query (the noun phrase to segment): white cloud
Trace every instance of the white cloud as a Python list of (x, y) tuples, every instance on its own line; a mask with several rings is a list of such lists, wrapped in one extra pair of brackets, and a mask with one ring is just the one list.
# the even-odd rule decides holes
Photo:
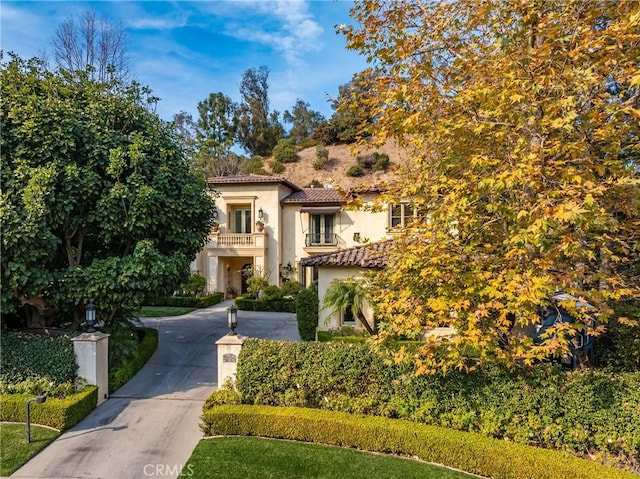
[[(307, 2), (302, 1), (289, 1), (285, 2), (262, 2), (242, 5), (251, 7), (269, 20), (277, 28), (268, 28), (267, 21), (249, 26), (235, 26), (228, 29), (228, 34), (244, 40), (255, 41), (269, 46), (282, 53), (286, 61), (291, 64), (299, 63), (303, 54), (310, 51), (320, 51), (323, 46), (321, 39), (323, 32), (322, 26), (317, 22), (309, 11)], [(254, 22), (258, 17), (253, 17)]]
[(146, 29), (151, 30), (169, 30), (175, 28), (179, 28), (187, 25), (187, 16), (176, 18), (163, 18), (157, 17), (133, 18), (126, 22), (126, 26), (131, 29), (142, 30)]

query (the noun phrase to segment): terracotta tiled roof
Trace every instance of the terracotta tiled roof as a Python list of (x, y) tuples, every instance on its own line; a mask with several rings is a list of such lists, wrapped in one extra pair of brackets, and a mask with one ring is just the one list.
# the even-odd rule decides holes
[(343, 202), (338, 192), (332, 188), (306, 188), (292, 194), (281, 200), (281, 203), (296, 204), (323, 203), (333, 203), (335, 204)]
[(381, 268), (386, 267), (388, 251), (391, 241), (383, 241), (377, 243), (341, 250), (330, 253), (322, 254), (304, 258), (301, 259), (301, 266), (326, 266), (330, 267), (353, 266), (365, 268)]
[(288, 181), (285, 177), (279, 177), (259, 175), (237, 175), (235, 176), (221, 176), (208, 178), (207, 183), (212, 185), (221, 184), (254, 184), (261, 183), (282, 184), (294, 192), (302, 191), (301, 188)]

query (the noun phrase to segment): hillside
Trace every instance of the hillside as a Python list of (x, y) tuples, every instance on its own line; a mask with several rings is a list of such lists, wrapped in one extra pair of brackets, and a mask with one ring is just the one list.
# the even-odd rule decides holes
[(285, 163), (285, 170), (281, 173), (272, 173), (269, 166), (271, 159), (265, 161), (265, 170), (276, 176), (282, 176), (300, 187), (308, 187), (311, 182), (315, 180), (321, 184), (336, 184), (345, 189), (363, 184), (370, 185), (376, 184), (381, 180), (389, 180), (393, 175), (390, 171), (366, 172), (364, 176), (358, 177), (351, 177), (346, 174), (347, 169), (356, 164), (356, 156), (361, 155), (367, 155), (375, 152), (386, 153), (389, 157), (391, 167), (405, 160), (402, 151), (393, 141), (389, 141), (383, 147), (367, 148), (360, 147), (358, 152), (354, 154), (353, 145), (333, 145), (324, 147), (329, 151), (329, 160), (324, 169), (316, 170), (313, 166), (316, 159), (316, 147), (307, 148), (298, 152), (299, 161), (295, 163)]

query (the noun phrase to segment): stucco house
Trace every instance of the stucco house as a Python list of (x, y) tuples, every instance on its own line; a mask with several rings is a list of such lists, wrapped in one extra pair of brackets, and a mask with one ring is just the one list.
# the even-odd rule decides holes
[[(250, 175), (209, 178), (208, 185), (220, 195), (216, 198), (218, 224), (211, 232), (207, 243), (192, 264), (192, 269), (198, 271), (206, 278), (208, 292), (223, 291), (230, 297), (246, 292), (246, 271), (252, 268), (265, 276), (270, 284), (281, 285), (286, 279), (296, 279), (306, 286), (317, 282), (320, 302), (331, 280), (360, 276), (368, 264), (357, 264), (357, 255), (350, 257), (348, 252), (367, 251), (364, 243), (374, 243), (390, 238), (393, 227), (398, 226), (404, 221), (405, 205), (394, 206), (385, 211), (373, 212), (346, 208), (346, 199), (333, 188), (302, 188), (281, 177)], [(322, 310), (319, 327), (336, 328), (344, 323), (351, 324), (351, 318), (328, 318)], [(360, 188), (357, 193), (364, 203), (371, 202), (379, 192), (374, 189)], [(332, 259), (343, 258), (335, 264)]]
[[(375, 243), (308, 257), (301, 259), (301, 267), (306, 268), (312, 268), (316, 271), (318, 292), (321, 306), (325, 294), (332, 281), (336, 280), (357, 279), (361, 278), (366, 270), (382, 268), (386, 266), (388, 247), (391, 241), (382, 241)], [(328, 309), (320, 309), (318, 329), (336, 329), (343, 326), (348, 326), (357, 328), (361, 327), (350, 311), (343, 312), (339, 315), (332, 314)], [(365, 304), (362, 312), (364, 317), (371, 327), (374, 328), (374, 316), (372, 308)]]

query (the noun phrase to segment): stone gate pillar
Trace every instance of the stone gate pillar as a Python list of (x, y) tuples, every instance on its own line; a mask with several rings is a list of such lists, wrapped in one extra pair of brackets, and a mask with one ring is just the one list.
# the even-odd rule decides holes
[(91, 333), (84, 333), (72, 338), (77, 363), (79, 367), (78, 372), (78, 377), (83, 378), (87, 384), (98, 386), (98, 405), (105, 401), (109, 395), (108, 384), (108, 340), (109, 334), (98, 331)]
[(221, 338), (215, 343), (217, 347), (217, 358), (218, 380), (217, 386), (219, 390), (228, 378), (235, 384), (237, 367), (238, 357), (245, 339), (245, 337), (238, 335), (227, 334)]

